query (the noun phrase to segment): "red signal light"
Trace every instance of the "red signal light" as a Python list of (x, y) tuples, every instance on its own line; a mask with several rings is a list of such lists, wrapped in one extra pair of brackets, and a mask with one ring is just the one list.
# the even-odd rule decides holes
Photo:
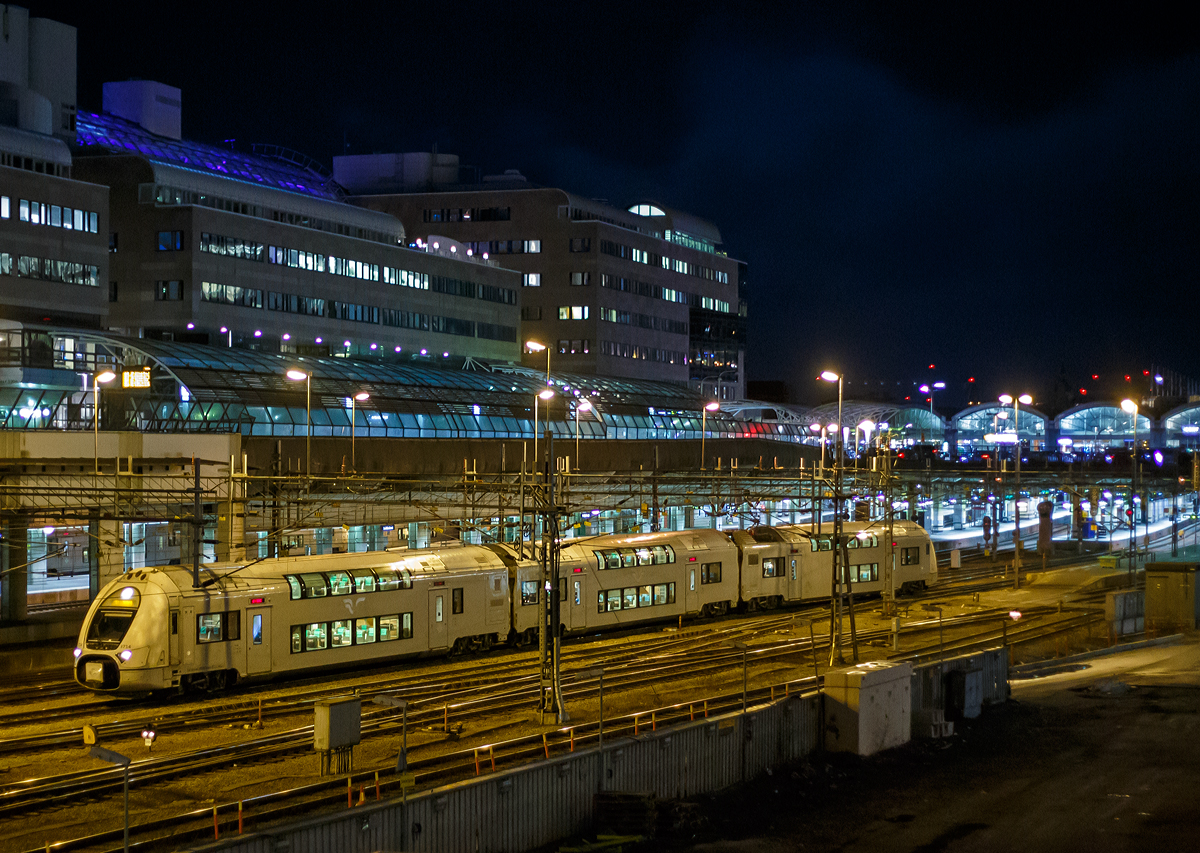
[(1131, 376), (1129, 375), (1125, 375), (1125, 381), (1129, 382), (1130, 380), (1131, 382)]
[(935, 365), (934, 364), (930, 364), (929, 367), (929, 369), (934, 369), (935, 367)]
[(1149, 375), (1149, 371), (1147, 370), (1143, 370), (1143, 374), (1144, 376), (1148, 376)]
[(1087, 394), (1087, 389), (1085, 388), (1080, 388), (1079, 391), (1080, 394), (1086, 396)]
[(1094, 380), (1098, 380), (1098, 374), (1093, 374), (1091, 378)]

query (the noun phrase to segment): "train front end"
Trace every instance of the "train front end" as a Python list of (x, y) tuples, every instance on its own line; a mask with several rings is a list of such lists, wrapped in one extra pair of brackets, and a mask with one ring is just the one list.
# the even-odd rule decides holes
[(143, 694), (172, 687), (172, 671), (167, 653), (169, 623), (166, 591), (143, 571), (114, 580), (104, 588), (93, 603), (83, 624), (75, 651), (75, 679), (82, 686), (95, 692), (109, 694)]

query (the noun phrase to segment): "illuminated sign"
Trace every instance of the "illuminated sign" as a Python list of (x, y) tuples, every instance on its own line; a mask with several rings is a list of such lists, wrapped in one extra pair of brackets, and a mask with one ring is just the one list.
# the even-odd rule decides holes
[(124, 371), (122, 374), (122, 388), (150, 388), (150, 372), (146, 370), (140, 370), (138, 371)]

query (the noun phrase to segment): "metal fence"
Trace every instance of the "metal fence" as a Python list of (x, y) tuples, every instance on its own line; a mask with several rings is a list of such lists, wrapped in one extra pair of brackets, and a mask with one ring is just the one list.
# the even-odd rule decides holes
[[(679, 799), (715, 791), (752, 778), (777, 765), (805, 757), (818, 749), (820, 733), (820, 696), (807, 693), (736, 712), (616, 740), (602, 749), (595, 748), (423, 792), (402, 803), (398, 800), (371, 804), (191, 849), (227, 853), (367, 853), (371, 851), (407, 851), (437, 853), (483, 853), (532, 849), (592, 830), (595, 795), (602, 790), (646, 793), (661, 799)], [(1003, 701), (1008, 697), (1006, 649), (995, 649), (914, 668), (912, 698), (914, 712), (944, 702), (945, 673), (958, 670), (980, 673), (983, 704)]]

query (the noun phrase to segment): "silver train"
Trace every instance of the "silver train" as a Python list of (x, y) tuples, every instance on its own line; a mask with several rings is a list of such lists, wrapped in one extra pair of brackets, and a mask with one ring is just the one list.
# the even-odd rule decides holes
[[(202, 586), (195, 590), (188, 567), (168, 566), (134, 570), (105, 585), (90, 607), (75, 650), (75, 680), (92, 691), (110, 694), (219, 690), (233, 684), (391, 659), (486, 649), (501, 643), (522, 644), (535, 641), (540, 611), (540, 565), (506, 544), (288, 558), (206, 566)], [(727, 533), (705, 530), (603, 536), (564, 543), (560, 558), (561, 631), (568, 635), (689, 616), (721, 615), (734, 608), (760, 609), (830, 597), (833, 539), (803, 526), (782, 526)], [(849, 578), (856, 593), (877, 593), (883, 590), (887, 542), (879, 525), (846, 523)], [(900, 592), (935, 582), (938, 568), (927, 532), (911, 522), (895, 523), (893, 585)]]

